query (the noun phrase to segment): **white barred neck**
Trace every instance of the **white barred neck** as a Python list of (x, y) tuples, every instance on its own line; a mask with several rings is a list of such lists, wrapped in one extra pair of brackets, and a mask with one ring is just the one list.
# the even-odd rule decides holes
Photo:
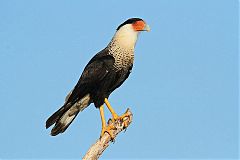
[(112, 39), (112, 40), (109, 45), (111, 46), (114, 45), (119, 45), (117, 46), (123, 49), (130, 50), (134, 50), (135, 45), (138, 37), (138, 33), (140, 32), (134, 31), (134, 30), (131, 24), (128, 24), (123, 26), (118, 30), (117, 31)]

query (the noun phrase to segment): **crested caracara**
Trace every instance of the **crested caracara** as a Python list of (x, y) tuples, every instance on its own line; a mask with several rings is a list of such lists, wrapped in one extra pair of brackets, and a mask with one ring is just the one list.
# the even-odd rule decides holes
[(92, 103), (94, 103), (95, 107), (99, 109), (101, 117), (102, 123), (102, 127), (101, 136), (106, 132), (112, 136), (109, 126), (107, 128), (104, 116), (103, 108), (104, 102), (110, 111), (113, 117), (113, 120), (124, 118), (127, 115), (118, 116), (110, 105), (108, 99), (109, 95), (125, 81), (128, 77), (131, 72), (133, 66), (134, 56), (134, 50), (135, 46), (138, 36), (141, 31), (148, 31), (150, 30), (149, 26), (145, 22), (145, 21), (139, 18), (130, 18), (120, 25), (118, 27), (112, 39), (105, 49), (99, 52), (89, 61), (84, 70), (78, 82), (72, 91), (67, 95), (64, 105), (51, 116), (50, 116), (46, 122), (46, 128), (48, 128), (54, 124), (54, 126), (51, 131), (51, 135), (54, 136), (64, 132), (72, 122), (78, 114), (78, 113), (82, 111)]

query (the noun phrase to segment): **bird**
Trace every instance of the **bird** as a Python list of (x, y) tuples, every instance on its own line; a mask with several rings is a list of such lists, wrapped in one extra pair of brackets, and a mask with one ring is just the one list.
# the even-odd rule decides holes
[(64, 132), (69, 126), (80, 112), (81, 112), (86, 108), (92, 103), (94, 104), (97, 109), (99, 109), (102, 124), (102, 128), (100, 136), (101, 137), (107, 132), (111, 137), (113, 136), (111, 130), (113, 126), (107, 126), (104, 114), (104, 103), (111, 113), (113, 121), (120, 120), (128, 115), (124, 115), (119, 116), (114, 110), (110, 104), (108, 99), (111, 93), (116, 89), (122, 85), (124, 81), (128, 78), (131, 72), (133, 67), (134, 55), (134, 51), (135, 47), (138, 37), (139, 33), (143, 31), (150, 31), (150, 27), (143, 19), (139, 18), (129, 18), (118, 26), (114, 35), (110, 42), (104, 49), (99, 52), (88, 62), (83, 71), (76, 85), (75, 86), (66, 97), (63, 106), (54, 113), (47, 119), (46, 124), (46, 129), (53, 125), (54, 125), (51, 131), (51, 135), (54, 136)]

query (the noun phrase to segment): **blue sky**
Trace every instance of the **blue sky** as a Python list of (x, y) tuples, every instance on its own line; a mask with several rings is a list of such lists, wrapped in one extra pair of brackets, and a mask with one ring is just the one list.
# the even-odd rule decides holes
[[(134, 115), (134, 121), (125, 133), (121, 133), (113, 144), (104, 152), (102, 159), (130, 159), (134, 158), (179, 159), (203, 159), (238, 158), (238, 125), (238, 1), (228, 0), (198, 0), (194, 1), (190, 0), (122, 1), (109, 0), (105, 1), (67, 1), (51, 0), (33, 1), (27, 0), (19, 1), (0, 1), (0, 97), (1, 101), (0, 140), (0, 158), (6, 159), (11, 158), (63, 158), (81, 158), (100, 135), (101, 127), (99, 112), (93, 105), (80, 114), (64, 134), (53, 138), (49, 134), (50, 130), (45, 130), (45, 120), (62, 105), (66, 95), (75, 85), (84, 67), (93, 55), (106, 46), (112, 37), (117, 26), (130, 17), (141, 17), (151, 26), (151, 32), (141, 34), (136, 47), (133, 72), (123, 86), (114, 92), (109, 99), (112, 105), (119, 114), (124, 112), (129, 106)], [(110, 113), (106, 113), (106, 117), (110, 117)]]

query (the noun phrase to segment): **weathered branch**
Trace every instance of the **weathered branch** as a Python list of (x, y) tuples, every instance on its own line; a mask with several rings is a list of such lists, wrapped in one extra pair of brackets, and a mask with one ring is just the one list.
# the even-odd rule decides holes
[[(83, 156), (83, 160), (97, 160), (108, 146), (109, 146), (109, 142), (112, 141), (112, 140), (109, 134), (105, 132), (105, 134), (100, 138), (96, 141), (96, 143), (91, 146), (84, 157)], [(128, 127), (132, 121), (133, 116), (130, 110), (131, 109), (126, 109), (128, 110), (124, 113), (127, 115), (123, 120), (124, 121), (115, 121), (115, 123), (113, 123), (111, 119), (109, 119), (108, 124), (109, 125), (113, 124), (115, 127), (115, 129), (112, 129), (113, 137), (113, 139), (115, 139), (118, 133), (119, 133)]]

